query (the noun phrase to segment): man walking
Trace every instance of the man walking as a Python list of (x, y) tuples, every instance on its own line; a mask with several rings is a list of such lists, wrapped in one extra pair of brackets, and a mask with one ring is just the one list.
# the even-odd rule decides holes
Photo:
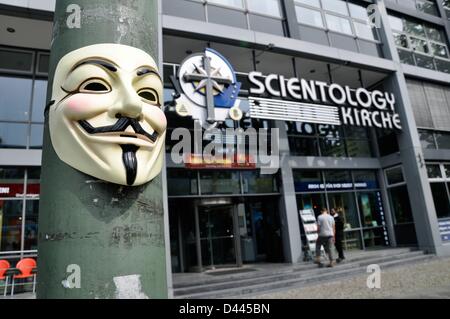
[(342, 216), (343, 216), (343, 211), (342, 207), (337, 209), (332, 209), (331, 211), (331, 215), (333, 216), (335, 223), (335, 246), (339, 256), (337, 260), (337, 263), (339, 263), (345, 259), (342, 242), (344, 237), (344, 224)]
[(329, 263), (328, 267), (333, 267), (334, 263), (332, 250), (333, 242), (335, 238), (335, 222), (333, 217), (328, 214), (328, 210), (325, 208), (323, 208), (317, 222), (318, 228), (318, 238), (316, 244), (316, 262), (319, 266), (323, 266), (321, 262), (321, 247), (324, 246), (326, 252), (329, 258)]

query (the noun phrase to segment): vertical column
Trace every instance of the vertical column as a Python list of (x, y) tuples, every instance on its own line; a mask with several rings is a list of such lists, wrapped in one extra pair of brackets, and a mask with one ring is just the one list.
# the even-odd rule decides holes
[(396, 72), (390, 76), (385, 82), (387, 89), (395, 95), (397, 102), (397, 110), (400, 116), (403, 129), (398, 136), (399, 147), (409, 194), (415, 225), (419, 248), (428, 252), (439, 254), (441, 253), (442, 243), (440, 238), (437, 218), (428, 178), (422, 149), (414, 116), (410, 100), (405, 77), (402, 71), (401, 64), (390, 27), (387, 11), (383, 0), (377, 0), (376, 3), (381, 16), (381, 24), (380, 33), (385, 57), (393, 60), (397, 66)]
[[(141, 168), (149, 162), (141, 159), (140, 150), (124, 150), (122, 158), (114, 158), (121, 170), (112, 168), (108, 172), (125, 174), (124, 166), (127, 161), (127, 183), (106, 182), (103, 178), (95, 178), (74, 167), (87, 162), (67, 164), (71, 159), (61, 160), (61, 152), (57, 155), (54, 137), (61, 138), (65, 125), (78, 133), (78, 138), (64, 138), (61, 143), (66, 146), (68, 152), (82, 142), (89, 149), (96, 137), (81, 130), (76, 124), (81, 119), (56, 121), (57, 132), (49, 123), (54, 117), (55, 107), (61, 109), (62, 101), (67, 101), (76, 93), (85, 103), (82, 107), (91, 108), (111, 107), (114, 114), (101, 114), (100, 119), (89, 121), (91, 126), (104, 126), (102, 120), (108, 119), (108, 124), (113, 126), (116, 116), (122, 120), (127, 116), (135, 132), (139, 122), (143, 126), (143, 105), (160, 114), (156, 107), (142, 101), (144, 97), (152, 100), (152, 95), (139, 96), (135, 82), (153, 74), (150, 86), (158, 87), (158, 76), (150, 69), (158, 67), (160, 25), (158, 19), (158, 0), (96, 0), (57, 0), (56, 5), (49, 78), (48, 102), (53, 99), (55, 91), (61, 88), (69, 93), (61, 100), (50, 102), (46, 112), (43, 153), (39, 230), (39, 248), (37, 297), (41, 299), (148, 298), (168, 298), (166, 260), (164, 210), (161, 174), (129, 187), (133, 174), (137, 182), (146, 171)], [(117, 150), (116, 146), (127, 147), (118, 135), (119, 142), (109, 144), (111, 151), (106, 153), (101, 146), (95, 151), (91, 147), (92, 165), (109, 159)], [(76, 89), (80, 77), (98, 79), (99, 75), (110, 83), (83, 86), (86, 92)], [(59, 74), (59, 61), (69, 55), (68, 63), (73, 64), (73, 60), (82, 59), (65, 71), (72, 76)], [(85, 49), (98, 44), (108, 44), (133, 54), (121, 54), (114, 49), (97, 52), (98, 46), (93, 49)], [(135, 56), (150, 63), (134, 70)], [(154, 148), (163, 143), (165, 134), (160, 133)], [(120, 105), (120, 114), (112, 109)], [(134, 139), (127, 139), (126, 144), (133, 144)], [(77, 106), (68, 102), (68, 108)], [(99, 170), (106, 166), (99, 164)]]
[(441, 0), (437, 0), (436, 3), (438, 10), (439, 13), (445, 25), (445, 28), (447, 40), (450, 44), (450, 20), (447, 16), (447, 15), (446, 11), (444, 7), (444, 2)]
[(275, 121), (276, 128), (278, 128), (280, 132), (280, 163), (282, 187), (281, 191), (282, 197), (280, 204), (280, 208), (281, 228), (282, 234), (284, 255), (287, 262), (292, 263), (296, 263), (301, 261), (302, 253), (302, 246), (300, 234), (300, 229), (297, 205), (294, 183), (293, 172), (289, 164), (289, 160), (290, 152), (288, 139), (286, 131), (285, 123), (280, 121)]

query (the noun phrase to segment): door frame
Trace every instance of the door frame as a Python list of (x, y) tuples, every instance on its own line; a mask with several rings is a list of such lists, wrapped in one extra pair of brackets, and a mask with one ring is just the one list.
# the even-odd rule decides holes
[(198, 271), (201, 272), (205, 271), (208, 268), (203, 266), (202, 260), (201, 237), (200, 239), (199, 209), (200, 207), (229, 206), (232, 211), (233, 225), (233, 235), (235, 250), (236, 260), (236, 264), (224, 265), (216, 265), (220, 268), (241, 267), (243, 266), (241, 247), (240, 237), (239, 230), (238, 209), (237, 204), (230, 198), (216, 198), (218, 199), (197, 200), (194, 202), (195, 210), (195, 219), (196, 243)]

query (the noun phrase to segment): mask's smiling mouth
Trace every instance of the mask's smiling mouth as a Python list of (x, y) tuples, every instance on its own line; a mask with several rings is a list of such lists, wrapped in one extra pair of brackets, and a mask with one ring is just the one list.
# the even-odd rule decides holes
[[(153, 134), (151, 134), (145, 131), (140, 124), (138, 120), (125, 117), (121, 117), (116, 124), (110, 126), (98, 127), (93, 127), (88, 121), (84, 120), (78, 122), (81, 127), (88, 133), (92, 135), (106, 136), (127, 138), (140, 139), (150, 143), (155, 143), (160, 135), (155, 130)], [(127, 130), (131, 126), (134, 132), (131, 132)]]

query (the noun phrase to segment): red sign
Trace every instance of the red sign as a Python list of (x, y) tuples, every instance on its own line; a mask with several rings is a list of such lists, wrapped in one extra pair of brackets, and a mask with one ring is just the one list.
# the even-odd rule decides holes
[(27, 198), (35, 198), (39, 197), (40, 191), (40, 184), (28, 184), (27, 187), (27, 194), (25, 194), (24, 189), (24, 184), (22, 183), (20, 184), (0, 184), (0, 198), (21, 198), (25, 196)]
[(185, 157), (185, 167), (189, 169), (256, 169), (256, 163), (253, 158), (253, 157), (248, 155), (242, 156), (235, 155), (231, 158), (227, 158), (226, 156), (214, 156), (210, 157), (199, 155), (190, 154)]

